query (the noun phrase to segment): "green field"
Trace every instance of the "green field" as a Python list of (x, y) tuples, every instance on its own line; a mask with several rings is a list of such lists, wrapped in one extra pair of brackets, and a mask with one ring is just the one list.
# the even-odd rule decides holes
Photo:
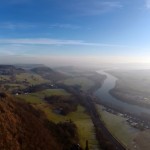
[(9, 81), (11, 83), (13, 81), (14, 82), (15, 81), (20, 82), (24, 82), (25, 81), (30, 83), (28, 84), (34, 84), (32, 85), (37, 84), (39, 84), (44, 83), (49, 81), (42, 78), (42, 77), (36, 74), (30, 73), (20, 73), (22, 74), (18, 74), (12, 77), (15, 79), (12, 80), (11, 77), (10, 75), (6, 76), (8, 75), (0, 75), (0, 80), (3, 81)]
[(16, 96), (18, 97), (25, 100), (27, 102), (31, 104), (38, 104), (43, 103), (43, 100), (39, 97), (33, 94), (30, 94), (26, 95), (20, 95)]
[(67, 85), (77, 85), (81, 86), (81, 89), (85, 91), (86, 91), (92, 87), (93, 85), (94, 87), (94, 81), (91, 80), (86, 77), (73, 77), (75, 78), (71, 78), (61, 81), (61, 82)]
[(127, 146), (130, 145), (133, 140), (140, 131), (137, 130), (131, 127), (126, 121), (126, 119), (118, 115), (115, 115), (104, 110), (102, 109), (105, 108), (99, 105), (96, 105), (98, 111), (102, 120), (108, 129), (112, 134), (115, 137), (121, 141), (121, 143), (122, 143)]
[(85, 143), (87, 139), (89, 142), (89, 144), (90, 150), (93, 150), (98, 149), (98, 143), (96, 139), (94, 131), (94, 127), (90, 117), (85, 111), (85, 109), (81, 106), (80, 105), (78, 106), (76, 111), (74, 112), (72, 112), (66, 116), (64, 116), (54, 113), (49, 105), (44, 101), (43, 100), (44, 96), (59, 95), (65, 96), (69, 96), (71, 95), (64, 90), (62, 89), (50, 89), (46, 90), (39, 92), (26, 95), (18, 95), (17, 97), (21, 98), (33, 105), (36, 109), (39, 109), (43, 111), (46, 115), (48, 119), (53, 121), (56, 123), (60, 122), (61, 121), (70, 120), (70, 119), (76, 124), (78, 128), (78, 132), (81, 146), (84, 147), (85, 147)]
[(20, 73), (22, 74), (18, 74), (12, 77), (13, 76), (7, 75), (9, 76), (0, 75), (0, 81), (1, 81), (5, 82), (0, 86), (3, 86), (4, 89), (8, 91), (11, 91), (19, 89), (23, 89), (31, 85), (35, 85), (45, 83), (51, 82), (49, 81), (44, 79), (40, 76), (32, 73)]
[(49, 96), (57, 95), (66, 96), (70, 96), (70, 93), (67, 92), (63, 89), (46, 89), (48, 90), (44, 90), (40, 92), (38, 92), (38, 95)]
[(16, 96), (23, 99), (27, 102), (33, 104), (40, 104), (45, 102), (43, 100), (45, 96), (59, 95), (64, 96), (69, 96), (71, 95), (64, 90), (62, 89), (49, 89), (45, 90), (38, 92), (26, 94), (23, 94)]
[(86, 114), (85, 110), (82, 106), (78, 106), (78, 108), (76, 112), (73, 112), (68, 115), (68, 119), (71, 118), (76, 124), (78, 128), (81, 146), (82, 145), (84, 148), (86, 140), (90, 141), (89, 142), (89, 149), (91, 150), (98, 149), (98, 141), (96, 139), (94, 128), (93, 124), (89, 115)]
[(20, 81), (21, 82), (26, 81), (30, 83), (31, 84), (36, 85), (34, 84), (39, 84), (48, 82), (49, 81), (44, 79), (39, 75), (31, 73), (22, 73), (15, 76), (16, 77), (16, 81)]
[(89, 142), (89, 146), (90, 150), (98, 149), (98, 143), (96, 139), (96, 137), (94, 131), (94, 127), (92, 122), (90, 116), (86, 114), (85, 109), (81, 106), (79, 105), (77, 109), (77, 111), (71, 113), (66, 116), (59, 115), (52, 112), (52, 111), (49, 107), (48, 108), (46, 104), (41, 104), (43, 105), (39, 105), (38, 108), (43, 111), (44, 111), (48, 118), (49, 119), (55, 122), (56, 123), (67, 120), (71, 120), (70, 119), (76, 124), (78, 128), (78, 132), (81, 146), (84, 147), (85, 147), (85, 143), (87, 139)]

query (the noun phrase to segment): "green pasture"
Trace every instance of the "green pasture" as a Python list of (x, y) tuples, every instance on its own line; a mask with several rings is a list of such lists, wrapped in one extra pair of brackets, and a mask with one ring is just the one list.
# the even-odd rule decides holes
[(99, 105), (96, 105), (98, 111), (102, 120), (108, 129), (112, 134), (115, 138), (119, 139), (120, 142), (127, 146), (130, 145), (130, 144), (136, 136), (140, 131), (139, 131), (136, 129), (132, 127), (126, 122), (126, 118), (123, 117), (118, 115), (115, 115), (104, 110), (103, 111), (103, 107)]

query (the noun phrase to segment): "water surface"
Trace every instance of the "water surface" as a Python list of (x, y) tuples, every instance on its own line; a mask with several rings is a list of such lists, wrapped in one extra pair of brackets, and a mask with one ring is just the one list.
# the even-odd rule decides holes
[(131, 104), (127, 103), (124, 102), (119, 100), (111, 95), (109, 92), (114, 88), (116, 84), (117, 78), (108, 73), (106, 73), (106, 72), (102, 70), (97, 72), (100, 74), (108, 76), (107, 77), (104, 82), (101, 88), (96, 91), (95, 94), (98, 98), (100, 98), (102, 104), (106, 104), (112, 108), (118, 109), (118, 108), (124, 111), (125, 112), (139, 115), (146, 114), (150, 115), (150, 109), (146, 108), (145, 108)]

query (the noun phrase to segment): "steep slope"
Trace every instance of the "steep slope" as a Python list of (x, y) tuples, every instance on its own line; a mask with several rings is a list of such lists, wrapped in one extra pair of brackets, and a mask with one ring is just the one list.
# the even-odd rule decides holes
[[(21, 102), (4, 93), (0, 93), (0, 145), (0, 149), (4, 150), (65, 150), (69, 150), (73, 143), (77, 140), (76, 129), (75, 125), (73, 123), (69, 123), (55, 124), (47, 120), (42, 112), (36, 110), (31, 106), (30, 105), (25, 103), (26, 102)], [(63, 130), (64, 128), (65, 126), (65, 130)], [(65, 139), (62, 138), (65, 137)]]
[(43, 122), (44, 119), (42, 115), (37, 111), (33, 109), (30, 105), (16, 101), (11, 97), (1, 93), (0, 104), (0, 132), (1, 136), (0, 141), (0, 149), (15, 150), (37, 149), (41, 150), (44, 149), (48, 150), (59, 149), (56, 142), (55, 143), (54, 139), (48, 130), (44, 127)]

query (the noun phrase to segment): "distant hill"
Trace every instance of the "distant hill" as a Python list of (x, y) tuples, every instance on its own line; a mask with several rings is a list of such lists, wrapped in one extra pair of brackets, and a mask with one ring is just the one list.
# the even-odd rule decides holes
[(94, 72), (95, 72), (97, 71), (90, 69), (92, 68), (84, 68), (86, 67), (82, 68), (84, 67), (69, 66), (62, 66), (64, 67), (59, 67), (55, 68), (55, 70), (69, 76), (74, 76), (72, 77), (80, 75), (86, 75), (90, 73), (90, 74)]
[(13, 65), (0, 65), (1, 70), (2, 69), (15, 68)]
[(71, 76), (75, 74), (73, 73), (78, 69), (76, 67), (72, 66), (64, 66), (62, 67), (58, 67), (54, 68), (55, 70), (63, 74)]
[(4, 93), (0, 93), (0, 149), (3, 150), (71, 150), (72, 145), (73, 145), (78, 142), (76, 127), (72, 122), (67, 122), (63, 123), (55, 124), (52, 122), (48, 121), (43, 113), (35, 109), (30, 105), (24, 102), (16, 100), (12, 97)]
[(52, 69), (48, 67), (37, 67), (32, 69), (31, 70), (31, 71), (43, 77), (43, 78), (55, 81), (61, 80), (66, 78), (67, 76), (59, 72), (55, 71)]
[(15, 67), (16, 66), (10, 65), (0, 65), (0, 74), (3, 75), (11, 75), (20, 73), (24, 73), (26, 71), (24, 69)]
[(44, 67), (46, 65), (40, 64), (15, 64), (14, 66), (18, 68), (22, 68), (26, 70), (28, 70), (39, 67)]

